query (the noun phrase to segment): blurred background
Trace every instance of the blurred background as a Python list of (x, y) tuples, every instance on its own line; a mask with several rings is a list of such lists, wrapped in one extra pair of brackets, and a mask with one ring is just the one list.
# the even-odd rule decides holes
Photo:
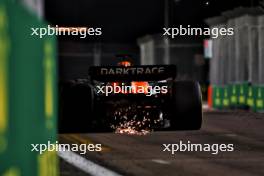
[[(205, 0), (160, 0), (154, 1), (148, 0), (122, 1), (117, 0), (107, 2), (103, 0), (97, 1), (78, 1), (78, 3), (70, 1), (65, 2), (57, 1), (46, 1), (44, 14), (46, 20), (54, 25), (65, 26), (84, 26), (101, 27), (103, 30), (103, 36), (89, 37), (85, 39), (80, 39), (77, 37), (58, 37), (59, 80), (62, 82), (75, 79), (86, 79), (88, 76), (87, 68), (92, 65), (114, 65), (118, 62), (115, 57), (116, 54), (130, 54), (136, 64), (176, 64), (178, 67), (178, 79), (190, 79), (199, 81), (202, 86), (203, 96), (206, 101), (209, 97), (209, 105), (221, 108), (239, 103), (238, 101), (233, 98), (233, 102), (226, 102), (229, 100), (220, 100), (220, 105), (217, 98), (212, 98), (211, 89), (216, 89), (220, 98), (223, 98), (225, 92), (231, 93), (231, 84), (240, 84), (245, 83), (244, 88), (247, 89), (246, 83), (258, 84), (263, 84), (261, 69), (257, 68), (263, 66), (261, 61), (262, 55), (262, 29), (260, 29), (263, 22), (261, 17), (263, 13), (263, 1), (259, 0), (231, 1)], [(162, 36), (163, 31), (163, 27), (177, 27), (180, 25), (191, 25), (191, 27), (218, 27), (235, 28), (235, 35), (231, 37), (222, 36), (214, 40), (207, 39), (209, 36), (181, 36), (171, 40), (166, 37)], [(208, 87), (211, 83), (210, 94), (208, 98)], [(246, 104), (246, 94), (244, 100)], [(225, 87), (229, 84), (229, 88)]]
[[(45, 175), (57, 175), (58, 158), (55, 152), (48, 152), (43, 155), (30, 151), (30, 143), (44, 143), (48, 140), (55, 142), (57, 138), (58, 96), (59, 84), (73, 80), (88, 79), (88, 67), (96, 65), (116, 65), (118, 61), (115, 56), (119, 54), (128, 54), (132, 56), (135, 64), (149, 65), (162, 64), (176, 64), (178, 68), (178, 79), (198, 80), (201, 84), (205, 106), (211, 108), (220, 110), (243, 109), (259, 113), (264, 112), (264, 0), (169, 0), (80, 0), (76, 1), (50, 0), (0, 0), (0, 81), (1, 85), (0, 96), (0, 175), (11, 176), (24, 175), (28, 176)], [(99, 36), (88, 36), (84, 39), (74, 36), (46, 36), (42, 39), (32, 37), (30, 27), (47, 27), (48, 24), (52, 25), (102, 28), (103, 35)], [(213, 28), (230, 27), (234, 28), (235, 34), (227, 37), (223, 36), (213, 39), (208, 36), (183, 36), (172, 39), (163, 36), (163, 27), (177, 27), (181, 25), (190, 25), (194, 27), (208, 27)]]

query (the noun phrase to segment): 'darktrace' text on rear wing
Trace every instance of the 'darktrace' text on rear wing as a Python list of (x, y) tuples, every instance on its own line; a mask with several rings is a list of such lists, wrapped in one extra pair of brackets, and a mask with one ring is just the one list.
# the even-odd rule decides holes
[(177, 70), (175, 65), (145, 65), (143, 66), (131, 66), (127, 67), (119, 66), (96, 66), (90, 67), (89, 72), (90, 77), (91, 75), (91, 80), (95, 80), (104, 82), (119, 81), (155, 81), (164, 80), (170, 78), (174, 79), (176, 76), (176, 70)]

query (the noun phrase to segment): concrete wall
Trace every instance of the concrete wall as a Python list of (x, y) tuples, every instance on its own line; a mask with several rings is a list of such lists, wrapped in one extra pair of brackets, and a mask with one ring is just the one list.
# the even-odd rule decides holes
[(258, 54), (259, 64), (259, 81), (258, 79), (259, 84), (263, 84), (264, 86), (264, 15), (263, 15), (258, 18), (258, 29), (259, 33), (258, 42), (259, 56)]
[(206, 82), (206, 76), (204, 67), (205, 65), (205, 61), (203, 57), (203, 43), (201, 39), (193, 37), (181, 37), (169, 40), (169, 59), (167, 58), (166, 53), (166, 43), (165, 45), (166, 40), (162, 36), (162, 34), (156, 34), (158, 35), (148, 36), (139, 39), (138, 42), (140, 49), (141, 64), (148, 65), (168, 64), (172, 64), (177, 65), (178, 75), (178, 79), (187, 80), (187, 79), (196, 80), (203, 82)]
[(207, 20), (207, 23), (212, 27), (224, 27), (228, 28), (233, 27), (235, 32), (233, 36), (220, 36), (216, 39), (212, 39), (213, 41), (213, 57), (210, 64), (210, 80), (211, 84), (220, 85), (225, 85), (230, 83), (249, 82), (253, 84), (263, 84), (263, 71), (264, 67), (263, 62), (264, 57), (263, 50), (264, 45), (263, 44), (264, 37), (263, 30), (263, 16), (262, 16), (252, 9), (235, 9), (234, 12), (223, 13), (224, 15), (219, 17), (215, 17)]

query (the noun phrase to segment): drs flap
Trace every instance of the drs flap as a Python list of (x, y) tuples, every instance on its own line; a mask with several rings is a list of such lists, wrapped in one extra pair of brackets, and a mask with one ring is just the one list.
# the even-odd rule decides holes
[(173, 78), (173, 80), (176, 76), (176, 66), (174, 65), (145, 65), (143, 66), (131, 66), (127, 67), (121, 66), (98, 66), (90, 67), (89, 71), (89, 75), (90, 75), (92, 80), (103, 81), (103, 82), (120, 81), (153, 81), (164, 80), (169, 78)]

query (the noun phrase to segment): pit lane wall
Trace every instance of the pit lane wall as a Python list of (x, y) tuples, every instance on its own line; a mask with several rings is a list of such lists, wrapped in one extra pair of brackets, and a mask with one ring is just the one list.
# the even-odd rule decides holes
[(256, 8), (238, 8), (231, 11), (224, 12), (221, 16), (212, 18), (205, 20), (210, 27), (215, 27), (219, 28), (224, 27), (228, 28), (233, 27), (235, 32), (233, 36), (220, 36), (217, 38), (211, 38), (212, 42), (212, 57), (210, 61), (210, 81), (211, 85), (209, 87), (211, 93), (208, 100), (213, 108), (220, 109), (228, 109), (233, 108), (249, 109), (255, 112), (264, 112), (264, 14), (262, 9)]
[(21, 3), (7, 0), (0, 0), (0, 82), (1, 86), (0, 91), (0, 176), (52, 176), (57, 175), (58, 160), (55, 152), (46, 152), (40, 155), (37, 151), (31, 152), (32, 147), (31, 144), (36, 144), (47, 143), (48, 140), (55, 143), (57, 139), (56, 133), (57, 129), (56, 118), (57, 120), (56, 79), (56, 40), (53, 36), (48, 36), (42, 39), (34, 38), (31, 34), (30, 27), (46, 27), (47, 25), (44, 21), (40, 20), (39, 16), (27, 10)]

